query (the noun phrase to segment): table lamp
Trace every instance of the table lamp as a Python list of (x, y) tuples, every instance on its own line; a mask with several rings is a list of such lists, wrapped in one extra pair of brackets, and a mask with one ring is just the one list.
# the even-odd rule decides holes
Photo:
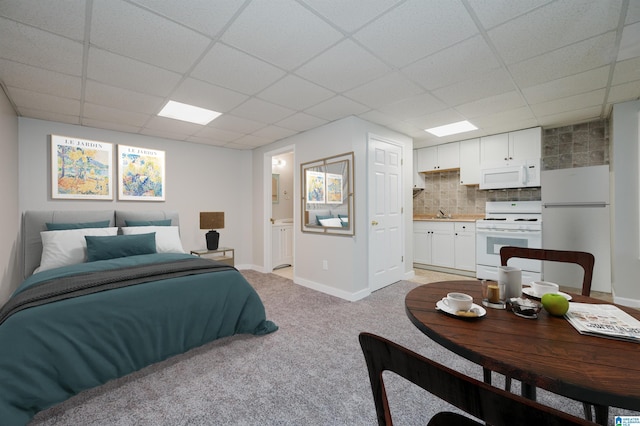
[(208, 250), (218, 250), (219, 238), (220, 234), (214, 229), (219, 229), (224, 228), (224, 212), (200, 212), (200, 229), (207, 229), (211, 230), (206, 234), (206, 242)]

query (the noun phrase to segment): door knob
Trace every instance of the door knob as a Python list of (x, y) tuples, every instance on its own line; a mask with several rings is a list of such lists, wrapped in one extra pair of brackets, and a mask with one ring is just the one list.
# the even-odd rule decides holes
[(378, 222), (374, 220), (371, 222), (371, 225), (375, 226), (378, 225)]

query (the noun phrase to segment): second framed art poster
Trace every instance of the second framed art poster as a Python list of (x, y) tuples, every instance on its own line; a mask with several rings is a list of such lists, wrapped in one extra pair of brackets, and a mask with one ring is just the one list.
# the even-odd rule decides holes
[(166, 193), (165, 184), (165, 151), (121, 145), (118, 145), (118, 199), (123, 200), (148, 201), (164, 201)]

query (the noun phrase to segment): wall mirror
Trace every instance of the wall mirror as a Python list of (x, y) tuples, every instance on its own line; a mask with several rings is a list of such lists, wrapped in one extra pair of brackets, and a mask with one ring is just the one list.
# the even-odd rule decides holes
[(354, 153), (350, 152), (336, 156), (323, 158), (318, 160), (301, 164), (301, 172), (302, 232), (351, 236), (355, 235), (354, 210), (354, 190), (353, 179)]
[(278, 174), (272, 174), (272, 204), (278, 204), (279, 202), (279, 181), (280, 175)]

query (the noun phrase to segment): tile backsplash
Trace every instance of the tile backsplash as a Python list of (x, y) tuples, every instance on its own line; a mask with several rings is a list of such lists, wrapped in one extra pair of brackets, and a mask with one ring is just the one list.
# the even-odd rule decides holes
[[(425, 189), (415, 196), (413, 200), (413, 214), (434, 215), (441, 209), (446, 214), (459, 215), (474, 214), (483, 215), (485, 211), (485, 202), (490, 201), (508, 201), (541, 200), (541, 192), (539, 188), (512, 189), (506, 190), (479, 190), (477, 186), (464, 186), (459, 184), (460, 178), (459, 170), (425, 174)], [(596, 165), (609, 164), (609, 120), (597, 120), (590, 122), (550, 129), (543, 129), (542, 154), (542, 170), (548, 170)]]

